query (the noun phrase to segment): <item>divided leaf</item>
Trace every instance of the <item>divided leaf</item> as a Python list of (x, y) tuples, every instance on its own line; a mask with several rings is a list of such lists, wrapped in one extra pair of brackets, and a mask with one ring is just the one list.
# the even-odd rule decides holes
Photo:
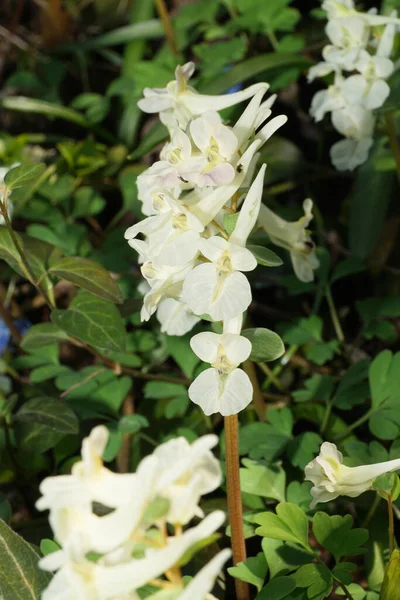
[(266, 537), (299, 544), (305, 548), (309, 548), (308, 537), (308, 518), (301, 508), (294, 504), (283, 502), (276, 507), (276, 514), (269, 512), (259, 513), (254, 518), (255, 522), (262, 526), (256, 529), (256, 534)]
[(313, 532), (318, 542), (332, 554), (337, 562), (344, 556), (354, 556), (364, 554), (367, 550), (363, 546), (368, 539), (369, 535), (367, 529), (359, 528), (352, 529), (353, 521), (351, 515), (342, 516), (338, 515), (330, 516), (323, 512), (317, 512), (314, 517), (313, 522)]

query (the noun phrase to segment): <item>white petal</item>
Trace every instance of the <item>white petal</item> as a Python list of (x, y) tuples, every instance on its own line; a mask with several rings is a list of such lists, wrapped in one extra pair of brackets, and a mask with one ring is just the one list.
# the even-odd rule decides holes
[(288, 119), (286, 115), (280, 115), (275, 117), (271, 120), (267, 122), (267, 123), (260, 131), (256, 136), (255, 139), (261, 141), (261, 145), (265, 143), (276, 131), (286, 123)]
[(186, 307), (186, 306), (177, 300), (172, 298), (165, 298), (159, 303), (157, 311), (157, 318), (161, 325), (161, 331), (173, 336), (180, 336), (184, 335), (192, 329), (200, 320), (197, 316), (193, 315)]
[(190, 341), (190, 345), (195, 354), (203, 361), (211, 364), (215, 362), (217, 358), (219, 344), (223, 343), (220, 335), (210, 332), (202, 332), (192, 337)]
[(245, 248), (238, 246), (233, 245), (235, 244), (230, 244), (229, 250), (233, 269), (239, 271), (250, 271), (254, 270), (257, 266), (257, 261), (252, 252)]
[(210, 171), (201, 174), (198, 179), (198, 185), (203, 186), (220, 186), (230, 184), (233, 180), (235, 176), (235, 171), (233, 167), (230, 163), (223, 163), (218, 165)]
[(200, 237), (199, 233), (192, 231), (178, 231), (171, 236), (161, 248), (159, 255), (153, 261), (156, 266), (159, 265), (176, 266), (186, 264), (193, 260), (198, 252)]
[(219, 403), (219, 391), (220, 379), (216, 369), (211, 368), (202, 372), (192, 383), (188, 390), (189, 397), (191, 401), (200, 406), (203, 411), (207, 416), (215, 413), (220, 412)]
[(193, 120), (190, 124), (190, 133), (192, 137), (193, 141), (198, 148), (203, 152), (209, 147), (210, 143), (211, 132), (207, 122), (204, 117), (200, 117)]
[(213, 236), (207, 239), (202, 239), (199, 244), (199, 248), (202, 254), (211, 261), (216, 262), (220, 259), (223, 252), (226, 251), (230, 252), (230, 246), (228, 241), (223, 238), (219, 236)]
[(382, 79), (377, 79), (372, 85), (365, 100), (365, 104), (366, 108), (372, 110), (381, 107), (384, 103), (388, 97), (390, 93), (390, 88), (388, 84)]
[(158, 94), (154, 94), (138, 101), (137, 105), (143, 112), (152, 114), (153, 113), (157, 113), (168, 109), (174, 107), (174, 102), (172, 98), (168, 97), (164, 97)]
[(247, 360), (250, 355), (252, 347), (251, 343), (248, 339), (243, 336), (232, 334), (226, 333), (221, 336), (221, 342), (224, 348), (227, 358), (230, 363), (234, 365), (238, 365)]
[(234, 272), (228, 275), (223, 283), (218, 297), (214, 300), (209, 309), (208, 313), (214, 321), (226, 320), (230, 319), (246, 311), (251, 302), (252, 297), (250, 285), (246, 277), (240, 272)]
[(252, 99), (234, 126), (233, 131), (238, 141), (239, 148), (241, 147), (246, 140), (251, 136), (255, 128), (255, 124), (262, 99), (265, 93), (265, 90), (260, 90)]
[(333, 165), (339, 170), (352, 170), (365, 162), (368, 158), (369, 151), (373, 144), (373, 139), (366, 137), (358, 141), (358, 140), (345, 139), (338, 142), (331, 147), (330, 154)]
[(219, 412), (224, 416), (236, 414), (242, 410), (251, 402), (253, 394), (253, 388), (250, 379), (244, 371), (240, 369), (236, 369), (229, 374), (222, 394), (219, 399), (219, 403), (220, 407)]
[(221, 570), (223, 566), (230, 557), (232, 552), (228, 549), (225, 549), (218, 553), (206, 566), (201, 569), (189, 583), (182, 593), (179, 596), (179, 600), (204, 600), (215, 584), (215, 580), (218, 574)]
[(183, 286), (182, 295), (182, 299), (192, 311), (196, 315), (208, 314), (209, 310), (211, 306), (217, 279), (216, 268), (213, 264), (203, 264), (198, 266), (186, 276)]
[(182, 94), (181, 101), (193, 115), (198, 115), (210, 110), (218, 111), (235, 105), (253, 96), (263, 88), (265, 92), (268, 88), (268, 84), (264, 83), (258, 83), (238, 92), (232, 94), (216, 95), (217, 96), (190, 93)]
[(260, 209), (266, 165), (264, 164), (260, 169), (257, 176), (254, 181), (249, 190), (240, 211), (235, 228), (229, 239), (231, 243), (245, 246), (248, 237), (252, 231), (256, 223)]

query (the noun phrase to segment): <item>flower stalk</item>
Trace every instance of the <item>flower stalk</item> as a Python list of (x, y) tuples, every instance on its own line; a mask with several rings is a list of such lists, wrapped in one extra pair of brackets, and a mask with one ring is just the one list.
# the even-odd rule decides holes
[[(246, 560), (246, 551), (243, 528), (242, 505), (240, 487), (239, 460), (238, 429), (238, 419), (237, 414), (226, 416), (224, 420), (225, 430), (226, 458), (226, 474), (227, 494), (229, 518), (231, 533), (231, 543), (233, 555), (233, 563), (235, 565)], [(235, 578), (235, 583), (237, 600), (249, 600), (249, 591), (248, 584)]]

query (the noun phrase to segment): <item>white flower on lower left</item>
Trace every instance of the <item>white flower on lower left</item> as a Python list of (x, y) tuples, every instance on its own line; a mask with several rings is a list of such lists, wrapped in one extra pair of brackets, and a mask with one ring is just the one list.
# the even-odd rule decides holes
[[(108, 440), (108, 430), (100, 425), (83, 441), (81, 461), (74, 464), (71, 475), (46, 478), (39, 487), (43, 495), (37, 503), (37, 509), (50, 511), (49, 520), (56, 540), (62, 548), (41, 560), (40, 565), (44, 570), (57, 572), (42, 596), (42, 600), (138, 600), (136, 590), (154, 579), (162, 576), (176, 565), (189, 548), (208, 537), (220, 527), (225, 517), (221, 511), (213, 512), (197, 526), (181, 533), (182, 525), (186, 525), (194, 516), (203, 517), (199, 504), (201, 496), (214, 490), (221, 484), (221, 468), (211, 450), (218, 442), (217, 436), (209, 435), (199, 438), (192, 444), (180, 437), (159, 445), (152, 455), (145, 457), (134, 474), (114, 474), (103, 465), (102, 456)], [(212, 586), (217, 573), (229, 556), (225, 552), (224, 557), (209, 565), (192, 581), (192, 598), (202, 600)], [(182, 579), (174, 577), (169, 584), (178, 595), (185, 592)], [(167, 523), (175, 529), (175, 535), (167, 535)]]

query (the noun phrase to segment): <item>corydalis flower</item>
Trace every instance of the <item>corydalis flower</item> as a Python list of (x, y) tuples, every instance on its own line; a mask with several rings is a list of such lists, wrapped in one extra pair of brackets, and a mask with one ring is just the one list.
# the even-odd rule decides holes
[(397, 459), (369, 465), (364, 465), (356, 467), (348, 467), (343, 464), (343, 454), (339, 452), (334, 444), (325, 441), (321, 446), (319, 455), (305, 467), (305, 479), (313, 483), (311, 490), (312, 499), (311, 507), (315, 507), (319, 502), (328, 502), (342, 495), (352, 497), (356, 497), (368, 490), (372, 488), (374, 480), (380, 475), (400, 469), (400, 459)]
[(202, 372), (189, 387), (189, 396), (192, 401), (200, 406), (206, 415), (218, 412), (225, 416), (237, 413), (245, 408), (251, 401), (253, 392), (251, 383), (246, 373), (237, 367), (248, 358), (251, 352), (251, 342), (246, 338), (236, 334), (217, 334), (209, 332), (204, 332), (196, 335), (192, 338), (190, 343), (193, 350), (198, 357), (205, 362), (210, 363), (213, 367)]
[(296, 275), (301, 281), (308, 282), (314, 280), (314, 272), (320, 265), (315, 253), (315, 246), (309, 234), (307, 228), (313, 217), (312, 212), (312, 200), (306, 199), (303, 204), (305, 215), (295, 222), (290, 222), (286, 221), (274, 213), (264, 205), (261, 206), (258, 218), (259, 225), (266, 231), (273, 243), (289, 251), (293, 266)]
[(143, 92), (144, 98), (138, 102), (139, 109), (147, 113), (160, 113), (160, 120), (166, 125), (170, 127), (178, 126), (184, 129), (192, 118), (210, 110), (217, 111), (233, 106), (251, 97), (262, 88), (265, 92), (269, 86), (264, 83), (256, 84), (236, 93), (212, 96), (201, 94), (186, 84), (194, 72), (195, 66), (193, 62), (189, 62), (182, 66), (178, 66), (175, 71), (175, 80), (168, 83), (166, 88), (145, 88)]

